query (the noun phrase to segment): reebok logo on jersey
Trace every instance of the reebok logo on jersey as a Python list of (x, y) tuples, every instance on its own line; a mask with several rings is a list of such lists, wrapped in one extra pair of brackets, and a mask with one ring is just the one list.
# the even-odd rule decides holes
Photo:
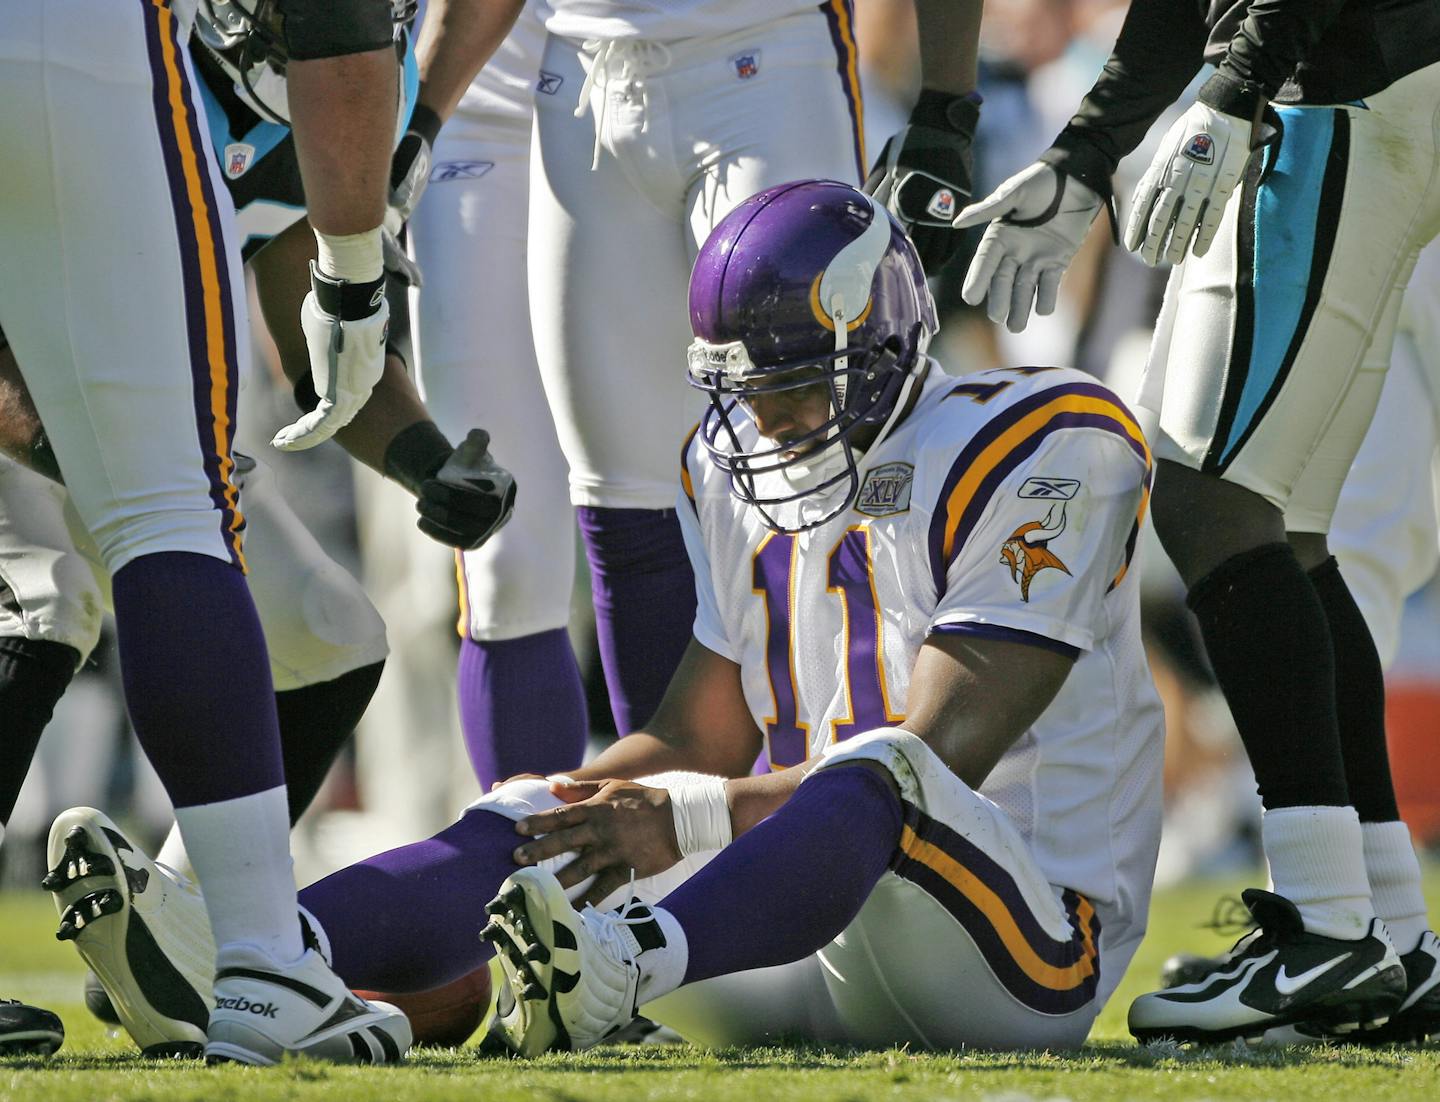
[(228, 179), (235, 179), (243, 175), (250, 168), (255, 156), (256, 148), (252, 145), (240, 142), (230, 144), (225, 147), (223, 160), (225, 174)]
[(1198, 133), (1191, 137), (1182, 149), (1183, 156), (1197, 163), (1208, 165), (1214, 162), (1214, 142), (1212, 137), (1205, 133)]
[(1079, 480), (1060, 478), (1044, 478), (1034, 477), (1026, 480), (1017, 492), (1017, 496), (1023, 499), (1038, 499), (1069, 500), (1073, 498), (1081, 485)]
[(464, 179), (477, 179), (483, 176), (494, 167), (494, 162), (476, 161), (452, 161), (435, 164), (430, 176), (430, 182), (443, 182)]
[(1057, 569), (1069, 576), (1070, 571), (1064, 562), (1048, 548), (1048, 544), (1064, 532), (1066, 521), (1064, 501), (1052, 505), (1044, 520), (1022, 524), (1004, 542), (1000, 550), (1000, 562), (1008, 568), (1014, 581), (1019, 585), (1022, 600), (1028, 603), (1031, 584), (1035, 576), (1044, 569)]
[(272, 1003), (255, 1003), (244, 997), (240, 996), (231, 998), (216, 998), (216, 1010), (233, 1010), (273, 1019), (278, 1017), (278, 1008)]
[(537, 93), (548, 95), (556, 95), (564, 82), (563, 76), (541, 69), (539, 73), (535, 89)]
[(910, 463), (895, 462), (882, 465), (867, 472), (858, 493), (854, 507), (857, 512), (874, 517), (890, 516), (907, 511), (910, 507), (914, 468)]
[(759, 74), (760, 52), (756, 50), (735, 55), (730, 58), (730, 62), (739, 80), (747, 80)]
[(1293, 976), (1289, 975), (1283, 963), (1278, 970), (1274, 980), (1275, 990), (1283, 996), (1289, 996), (1349, 958), (1351, 954), (1347, 952)]

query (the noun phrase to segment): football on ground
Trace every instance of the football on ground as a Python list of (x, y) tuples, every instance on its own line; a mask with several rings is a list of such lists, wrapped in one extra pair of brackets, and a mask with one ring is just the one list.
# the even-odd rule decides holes
[(464, 1044), (482, 1023), (491, 1001), (492, 983), (489, 968), (484, 966), (443, 986), (422, 992), (402, 994), (357, 990), (356, 994), (363, 998), (391, 1003), (405, 1012), (411, 1023), (415, 1044), (451, 1047)]

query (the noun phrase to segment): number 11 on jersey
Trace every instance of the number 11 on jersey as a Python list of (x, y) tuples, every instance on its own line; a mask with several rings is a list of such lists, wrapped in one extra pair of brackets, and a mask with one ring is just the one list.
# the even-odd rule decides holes
[[(890, 709), (884, 669), (883, 624), (874, 586), (870, 554), (870, 531), (865, 525), (847, 530), (827, 557), (827, 591), (839, 599), (843, 619), (845, 667), (843, 675), (848, 714), (833, 721), (832, 742), (853, 734), (899, 723), (905, 718)], [(755, 552), (752, 569), (753, 591), (763, 599), (767, 617), (767, 667), (775, 711), (765, 722), (765, 737), (772, 770), (802, 763), (809, 755), (809, 726), (798, 720), (798, 686), (795, 674), (796, 536), (784, 533), (770, 533)]]

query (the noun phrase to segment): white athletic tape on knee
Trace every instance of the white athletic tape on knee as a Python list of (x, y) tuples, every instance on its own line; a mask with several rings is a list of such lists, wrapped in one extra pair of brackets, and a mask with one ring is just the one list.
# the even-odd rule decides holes
[(677, 842), (682, 856), (725, 848), (732, 840), (732, 826), (723, 778), (696, 774), (676, 777), (667, 786), (670, 797)]

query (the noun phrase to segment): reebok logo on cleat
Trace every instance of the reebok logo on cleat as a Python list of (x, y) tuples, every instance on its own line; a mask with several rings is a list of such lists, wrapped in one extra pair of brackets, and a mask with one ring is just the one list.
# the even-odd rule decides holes
[(1349, 958), (1351, 954), (1347, 952), (1311, 968), (1297, 975), (1292, 976), (1288, 974), (1283, 963), (1277, 972), (1274, 981), (1274, 986), (1277, 992), (1284, 996), (1293, 994), (1315, 979), (1332, 969)]
[(217, 998), (215, 1005), (216, 1010), (233, 1010), (273, 1019), (278, 1017), (278, 1008), (272, 1003), (254, 1003), (244, 996), (229, 998)]

